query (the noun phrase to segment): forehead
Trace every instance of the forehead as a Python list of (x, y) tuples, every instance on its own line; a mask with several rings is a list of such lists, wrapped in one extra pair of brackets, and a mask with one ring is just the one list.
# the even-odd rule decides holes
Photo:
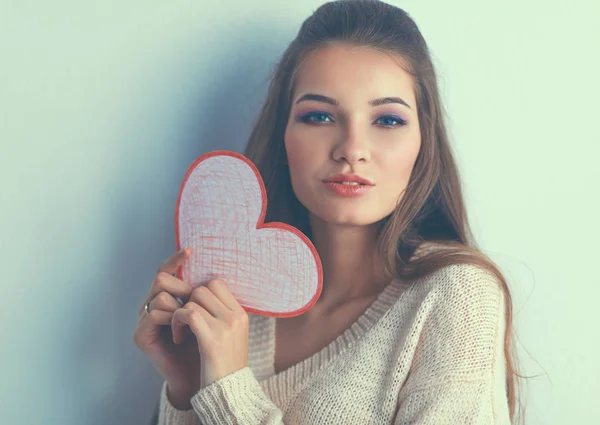
[(293, 95), (295, 100), (304, 93), (313, 92), (334, 97), (341, 103), (359, 101), (363, 103), (375, 98), (387, 96), (400, 96), (413, 108), (415, 104), (412, 76), (405, 70), (402, 58), (392, 53), (384, 52), (372, 48), (339, 43), (322, 47), (310, 53), (301, 64), (296, 75)]

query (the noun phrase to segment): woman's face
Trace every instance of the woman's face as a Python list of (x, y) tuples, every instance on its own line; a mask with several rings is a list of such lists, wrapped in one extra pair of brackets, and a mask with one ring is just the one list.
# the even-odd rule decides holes
[[(376, 50), (344, 44), (337, 44), (321, 48), (310, 55), (299, 69), (292, 99), (292, 104), (284, 138), (293, 190), (300, 202), (314, 215), (327, 222), (346, 225), (368, 225), (383, 219), (395, 209), (408, 182), (421, 145), (421, 139), (412, 79), (392, 57)], [(331, 180), (351, 180), (348, 176), (334, 177), (340, 174), (359, 176), (371, 183), (358, 186), (332, 182)]]

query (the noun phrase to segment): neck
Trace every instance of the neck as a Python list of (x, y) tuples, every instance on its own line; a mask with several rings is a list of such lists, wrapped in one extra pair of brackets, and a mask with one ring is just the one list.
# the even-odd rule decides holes
[(312, 240), (320, 256), (323, 268), (323, 289), (320, 297), (315, 306), (319, 310), (327, 311), (354, 300), (370, 298), (380, 293), (386, 285), (390, 283), (391, 277), (385, 273), (384, 262), (378, 255), (376, 247), (378, 224), (366, 226), (351, 226), (331, 224), (311, 215)]

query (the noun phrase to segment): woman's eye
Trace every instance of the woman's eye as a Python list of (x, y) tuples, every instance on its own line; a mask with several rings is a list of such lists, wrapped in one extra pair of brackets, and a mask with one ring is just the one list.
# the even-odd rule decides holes
[(385, 127), (393, 127), (402, 126), (406, 125), (406, 121), (396, 116), (384, 116), (379, 118), (376, 122), (381, 120), (381, 124)]
[[(333, 122), (332, 117), (328, 113), (322, 112), (311, 112), (300, 117), (300, 120), (305, 123), (316, 123)], [(397, 116), (391, 115), (387, 115), (379, 118), (375, 121), (380, 123), (383, 127), (391, 128), (399, 126), (403, 126), (407, 124), (405, 120)]]
[(303, 122), (307, 123), (316, 122), (328, 122), (323, 120), (323, 118), (327, 118), (331, 119), (330, 115), (326, 113), (322, 112), (314, 112), (305, 115), (300, 118)]

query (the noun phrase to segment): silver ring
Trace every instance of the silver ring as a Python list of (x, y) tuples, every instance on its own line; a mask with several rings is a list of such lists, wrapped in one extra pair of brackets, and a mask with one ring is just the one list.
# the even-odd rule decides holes
[(149, 301), (145, 304), (144, 309), (147, 315), (148, 314), (150, 313), (149, 308), (150, 301)]

